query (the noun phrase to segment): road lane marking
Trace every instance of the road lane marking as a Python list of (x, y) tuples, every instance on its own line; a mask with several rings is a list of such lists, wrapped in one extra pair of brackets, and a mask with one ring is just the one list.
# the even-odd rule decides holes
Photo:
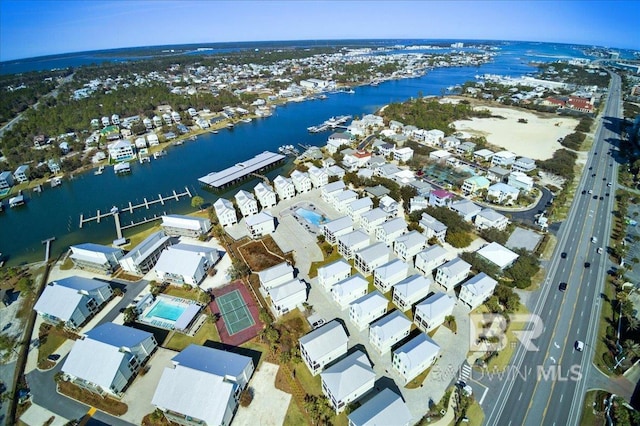
[(488, 391), (488, 389), (486, 386), (482, 396), (479, 401), (479, 403), (481, 406), (483, 402)]
[(561, 347), (557, 344), (558, 343), (554, 341), (553, 343), (556, 348), (558, 349)]
[(523, 395), (523, 392), (521, 392), (519, 396), (518, 401), (520, 401)]
[(560, 397), (559, 402), (562, 402), (564, 394), (561, 394)]

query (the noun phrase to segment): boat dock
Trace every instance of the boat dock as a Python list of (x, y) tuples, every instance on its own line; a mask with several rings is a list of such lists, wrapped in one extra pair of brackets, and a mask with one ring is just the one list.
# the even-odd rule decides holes
[(243, 181), (252, 175), (252, 173), (261, 173), (281, 163), (286, 159), (285, 155), (273, 153), (273, 152), (266, 151), (246, 161), (237, 164), (233, 166), (218, 172), (213, 172), (198, 179), (199, 182), (205, 186), (217, 190), (234, 185)]
[(45, 263), (47, 263), (49, 261), (50, 255), (51, 242), (55, 240), (55, 237), (52, 237), (42, 241), (42, 244), (45, 244)]
[(320, 125), (308, 127), (307, 130), (312, 133), (316, 133), (325, 131), (331, 129), (341, 128), (342, 129), (346, 129), (347, 127), (342, 125), (353, 117), (350, 115), (342, 115), (344, 116), (332, 117), (325, 121)]

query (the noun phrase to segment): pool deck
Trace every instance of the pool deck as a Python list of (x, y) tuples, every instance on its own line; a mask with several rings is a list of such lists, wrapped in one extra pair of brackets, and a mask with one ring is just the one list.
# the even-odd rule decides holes
[(317, 235), (321, 233), (322, 231), (320, 227), (308, 221), (303, 217), (295, 211), (301, 208), (314, 212), (326, 219), (327, 223), (331, 220), (327, 218), (327, 214), (319, 208), (312, 202), (306, 201), (301, 201), (297, 203), (286, 209), (281, 211), (278, 216), (282, 218), (282, 217), (289, 216), (293, 217), (300, 225), (312, 234)]
[[(200, 304), (192, 300), (171, 296), (163, 295), (158, 295), (152, 304), (146, 307), (139, 317), (138, 322), (160, 328), (170, 330), (175, 330), (175, 324), (177, 320), (170, 320), (156, 316), (148, 317), (149, 313), (155, 308), (160, 301), (165, 301), (165, 303), (170, 303), (177, 304), (184, 306), (185, 310), (189, 305), (196, 304), (200, 305)], [(184, 309), (181, 314), (184, 313)]]

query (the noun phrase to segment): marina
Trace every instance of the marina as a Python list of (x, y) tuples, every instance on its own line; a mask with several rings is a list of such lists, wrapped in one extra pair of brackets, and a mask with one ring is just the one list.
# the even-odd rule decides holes
[(206, 187), (214, 189), (220, 189), (237, 184), (250, 177), (252, 173), (258, 173), (267, 170), (272, 167), (283, 162), (286, 156), (266, 151), (248, 160), (236, 164), (224, 170), (217, 172), (213, 172), (197, 180)]
[(338, 127), (347, 129), (343, 126), (340, 126), (344, 124), (353, 117), (350, 115), (343, 115), (336, 117), (332, 117), (321, 124), (320, 125), (308, 127), (307, 130), (312, 133), (316, 133), (321, 132), (332, 129), (338, 128)]

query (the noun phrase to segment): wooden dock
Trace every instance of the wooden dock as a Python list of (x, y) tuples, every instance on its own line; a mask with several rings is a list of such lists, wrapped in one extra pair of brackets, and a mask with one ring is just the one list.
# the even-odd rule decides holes
[(52, 237), (42, 241), (42, 244), (45, 244), (45, 263), (48, 263), (50, 256), (51, 243), (55, 240), (55, 237)]

